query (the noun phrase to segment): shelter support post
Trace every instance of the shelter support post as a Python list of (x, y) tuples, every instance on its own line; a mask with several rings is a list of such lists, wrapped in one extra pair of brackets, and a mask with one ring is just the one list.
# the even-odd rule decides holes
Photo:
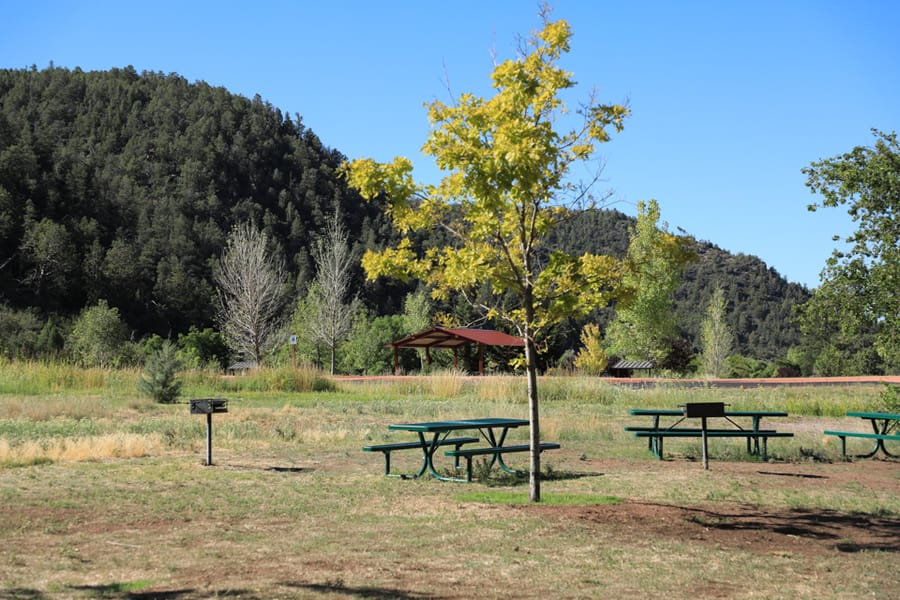
[(484, 375), (484, 345), (479, 343), (478, 345), (479, 351), (479, 375), (482, 376)]

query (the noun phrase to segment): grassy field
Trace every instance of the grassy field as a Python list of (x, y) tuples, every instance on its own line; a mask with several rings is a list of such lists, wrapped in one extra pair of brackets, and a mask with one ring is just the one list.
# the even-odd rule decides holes
[[(229, 413), (214, 416), (214, 466), (205, 467), (205, 419), (190, 415), (186, 404), (158, 405), (134, 395), (135, 372), (38, 372), (40, 365), (5, 365), (0, 373), (0, 598), (605, 598), (623, 594), (675, 598), (888, 598), (900, 591), (900, 460), (841, 461), (839, 442), (820, 433), (831, 426), (862, 428), (860, 423), (841, 417), (847, 410), (879, 408), (885, 393), (879, 386), (754, 389), (684, 389), (673, 385), (636, 390), (575, 378), (541, 380), (543, 439), (561, 442), (562, 450), (544, 454), (543, 503), (527, 504), (527, 479), (497, 475), (468, 484), (384, 478), (382, 455), (361, 452), (361, 446), (406, 437), (386, 430), (390, 422), (486, 416), (528, 416), (522, 381), (509, 377), (466, 378), (451, 374), (389, 382), (335, 383), (314, 375), (299, 383), (277, 374), (241, 382), (194, 374), (185, 381), (185, 397), (229, 397)], [(700, 466), (698, 441), (672, 441), (669, 460), (655, 461), (643, 442), (622, 431), (630, 407), (675, 407), (682, 402), (724, 399), (733, 408), (785, 409), (792, 415), (776, 427), (796, 433), (794, 438), (770, 441), (767, 464), (743, 453), (743, 441), (713, 440), (709, 472)], [(400, 453), (392, 459), (398, 469), (416, 470), (415, 453)], [(509, 461), (524, 469), (528, 457), (520, 454)], [(298, 386), (321, 391), (284, 391)]]

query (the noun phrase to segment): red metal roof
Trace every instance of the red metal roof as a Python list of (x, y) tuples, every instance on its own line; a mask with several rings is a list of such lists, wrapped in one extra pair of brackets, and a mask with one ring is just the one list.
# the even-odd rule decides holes
[(455, 348), (474, 343), (492, 346), (515, 346), (520, 347), (524, 346), (524, 341), (520, 338), (499, 331), (478, 329), (435, 327), (389, 343), (396, 348)]

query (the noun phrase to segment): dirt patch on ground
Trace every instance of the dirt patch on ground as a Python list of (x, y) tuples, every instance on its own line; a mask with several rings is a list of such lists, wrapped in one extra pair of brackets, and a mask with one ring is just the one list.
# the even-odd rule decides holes
[[(827, 510), (772, 509), (728, 503), (711, 504), (687, 507), (661, 503), (627, 501), (619, 504), (592, 506), (522, 506), (518, 510), (536, 510), (564, 520), (574, 519), (606, 528), (614, 527), (618, 536), (629, 536), (635, 539), (659, 539), (690, 540), (721, 548), (743, 549), (754, 553), (801, 556), (814, 556), (834, 552), (857, 552), (869, 550), (900, 552), (900, 519), (895, 516), (859, 515)], [(864, 462), (847, 462), (826, 464), (717, 462), (710, 466), (720, 472), (726, 470), (737, 479), (752, 478), (757, 490), (776, 489), (810, 490), (827, 486), (831, 488), (851, 486), (863, 492), (896, 494), (900, 489), (900, 460), (868, 460)], [(666, 461), (664, 465), (675, 476), (685, 470), (697, 470), (701, 466), (691, 461)], [(625, 467), (617, 461), (606, 465), (610, 471)]]
[(539, 507), (541, 511), (567, 520), (576, 519), (607, 528), (615, 527), (618, 536), (629, 536), (635, 539), (672, 539), (698, 542), (722, 549), (741, 549), (757, 554), (816, 556), (835, 551), (850, 552), (873, 550), (900, 552), (900, 519), (895, 518), (847, 515), (830, 511), (765, 511), (757, 508), (741, 506), (690, 508), (667, 505), (626, 502), (615, 505), (583, 507)]

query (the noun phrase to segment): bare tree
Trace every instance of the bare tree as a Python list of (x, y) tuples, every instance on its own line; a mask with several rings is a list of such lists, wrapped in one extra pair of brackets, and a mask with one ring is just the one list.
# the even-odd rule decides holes
[(317, 273), (308, 295), (308, 301), (312, 308), (313, 317), (306, 324), (309, 339), (326, 346), (330, 352), (330, 373), (335, 374), (336, 351), (339, 344), (346, 339), (352, 329), (354, 313), (358, 303), (355, 297), (350, 299), (351, 270), (356, 260), (348, 242), (349, 235), (342, 223), (337, 209), (333, 216), (329, 219), (324, 232), (316, 241), (312, 251)]
[(285, 305), (287, 280), (283, 261), (268, 253), (268, 237), (249, 223), (235, 225), (230, 235), (226, 251), (221, 258), (215, 274), (215, 280), (218, 286), (218, 322), (232, 349), (246, 358), (251, 358), (261, 366), (265, 354), (278, 343), (277, 335), (281, 333), (283, 309)]

